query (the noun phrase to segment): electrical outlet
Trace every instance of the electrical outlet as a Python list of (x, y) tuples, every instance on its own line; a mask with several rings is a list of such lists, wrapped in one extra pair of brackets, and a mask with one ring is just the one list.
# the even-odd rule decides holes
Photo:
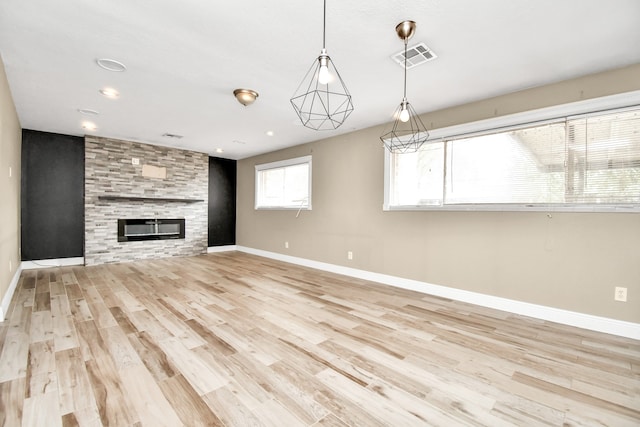
[(614, 299), (617, 301), (626, 302), (627, 300), (627, 288), (625, 287), (615, 287)]
[(132, 165), (139, 165), (139, 158), (132, 158)]
[(287, 241), (285, 241), (284, 245), (287, 250), (289, 247), (289, 242)]
[(348, 251), (347, 254), (347, 259), (349, 260), (353, 260), (353, 253), (352, 251)]

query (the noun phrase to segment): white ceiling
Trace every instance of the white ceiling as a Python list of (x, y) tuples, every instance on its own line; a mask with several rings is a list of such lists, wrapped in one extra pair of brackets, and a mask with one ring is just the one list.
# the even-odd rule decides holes
[[(250, 0), (234, 1), (192, 0), (1, 0), (0, 5), (0, 48), (22, 128), (82, 136), (81, 121), (91, 119), (98, 125), (97, 135), (190, 149), (234, 160), (387, 122), (402, 97), (402, 69), (389, 58), (404, 48), (393, 28), (406, 18), (417, 22), (417, 31), (409, 45), (424, 41), (439, 58), (408, 71), (408, 99), (419, 113), (640, 62), (640, 0), (327, 0), (327, 50), (352, 95), (355, 110), (338, 131), (315, 131), (301, 126), (289, 100), (322, 47), (322, 0)], [(253, 106), (242, 107), (231, 94), (235, 88), (252, 88), (261, 94)], [(97, 58), (114, 58), (128, 66), (125, 73), (107, 72), (96, 65)], [(109, 85), (122, 93), (118, 100), (105, 99), (97, 91)], [(77, 109), (93, 109), (101, 113), (94, 117), (83, 116)], [(166, 132), (185, 136), (180, 141), (161, 136)]]

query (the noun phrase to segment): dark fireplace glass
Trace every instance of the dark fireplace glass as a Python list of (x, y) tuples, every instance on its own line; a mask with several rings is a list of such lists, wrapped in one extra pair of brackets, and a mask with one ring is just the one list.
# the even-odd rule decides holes
[(152, 240), (175, 239), (185, 239), (185, 219), (118, 219), (118, 241), (122, 242), (131, 241)]

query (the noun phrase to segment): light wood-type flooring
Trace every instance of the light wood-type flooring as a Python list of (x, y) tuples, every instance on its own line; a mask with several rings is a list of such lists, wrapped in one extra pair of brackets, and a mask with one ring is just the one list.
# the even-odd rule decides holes
[(239, 253), (231, 252), (187, 258), (176, 258), (89, 267), (65, 267), (23, 272), (6, 321), (0, 324), (0, 424), (7, 426), (364, 426), (583, 426), (640, 426), (640, 342), (551, 323)]

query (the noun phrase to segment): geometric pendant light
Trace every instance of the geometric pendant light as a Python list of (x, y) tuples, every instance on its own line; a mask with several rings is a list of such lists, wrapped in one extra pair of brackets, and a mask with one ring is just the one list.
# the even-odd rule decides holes
[(426, 128), (417, 114), (407, 99), (406, 91), (407, 81), (407, 45), (408, 41), (413, 35), (417, 24), (413, 21), (404, 21), (396, 26), (396, 33), (404, 42), (405, 49), (404, 60), (404, 92), (402, 101), (394, 113), (394, 121), (390, 129), (388, 127), (380, 138), (388, 150), (393, 153), (410, 153), (415, 152), (427, 141), (429, 134)]
[(303, 125), (314, 130), (330, 130), (337, 129), (343, 123), (353, 110), (352, 98), (335, 66), (326, 51), (325, 44), (326, 18), (326, 0), (324, 0), (323, 41), (323, 46), (320, 54), (313, 62), (311, 67), (296, 90), (290, 101)]

